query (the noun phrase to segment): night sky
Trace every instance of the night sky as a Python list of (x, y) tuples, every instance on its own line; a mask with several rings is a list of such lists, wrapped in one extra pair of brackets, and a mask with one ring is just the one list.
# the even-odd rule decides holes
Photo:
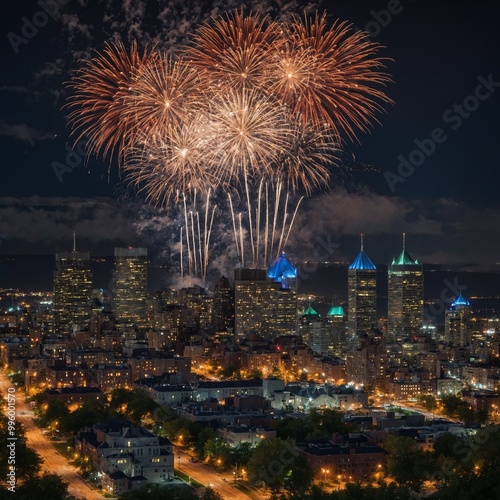
[[(407, 250), (424, 263), (458, 264), (467, 269), (494, 269), (500, 261), (500, 198), (499, 194), (500, 122), (500, 39), (498, 32), (499, 7), (493, 0), (469, 2), (417, 0), (331, 1), (307, 3), (310, 8), (326, 9), (329, 20), (349, 20), (385, 47), (381, 54), (391, 60), (387, 64), (394, 81), (386, 91), (396, 104), (388, 106), (369, 135), (359, 135), (360, 144), (347, 144), (329, 192), (316, 191), (300, 211), (288, 251), (294, 258), (311, 258), (319, 236), (334, 242), (334, 260), (352, 260), (357, 251), (359, 233), (365, 233), (365, 249), (375, 263), (388, 263), (401, 249), (401, 232), (407, 232)], [(161, 223), (169, 218), (145, 206), (116, 174), (116, 166), (95, 158), (73, 158), (75, 167), (58, 178), (53, 168), (54, 161), (64, 164), (71, 144), (63, 106), (68, 94), (63, 84), (79, 66), (78, 59), (89, 57), (93, 49), (101, 50), (105, 41), (121, 37), (127, 44), (135, 37), (142, 43), (156, 43), (171, 50), (186, 42), (198, 23), (239, 6), (242, 2), (138, 1), (105, 1), (63, 0), (53, 18), (44, 14), (36, 1), (9, 2), (9, 12), (4, 8), (1, 21), (2, 50), (0, 138), (2, 169), (0, 188), (0, 253), (51, 253), (72, 248), (72, 230), (76, 227), (79, 247), (95, 254), (110, 254), (114, 245), (146, 245), (161, 258), (170, 258), (165, 248), (173, 237), (172, 228)], [(254, 11), (263, 10), (273, 16), (301, 12), (306, 3), (295, 2), (250, 2)], [(26, 20), (40, 23), (33, 33), (27, 26)], [(219, 257), (217, 265), (222, 269), (225, 265)]]

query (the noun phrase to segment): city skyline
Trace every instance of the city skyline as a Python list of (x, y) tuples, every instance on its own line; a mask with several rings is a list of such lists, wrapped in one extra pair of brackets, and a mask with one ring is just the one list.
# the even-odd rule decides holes
[[(494, 134), (499, 102), (494, 81), (500, 80), (495, 74), (496, 40), (487, 27), (492, 18), (478, 8), (452, 4), (428, 5), (401, 1), (390, 3), (394, 13), (388, 13), (388, 2), (362, 2), (354, 6), (340, 1), (333, 7), (318, 1), (319, 12), (326, 8), (329, 23), (338, 18), (368, 30), (373, 40), (386, 46), (380, 54), (392, 60), (386, 64), (395, 82), (386, 88), (395, 105), (387, 107), (370, 134), (359, 136), (360, 145), (346, 144), (342, 159), (344, 166), (335, 170), (330, 192), (315, 191), (312, 198), (304, 200), (286, 249), (296, 260), (312, 258), (317, 238), (329, 238), (335, 242), (335, 260), (349, 260), (360, 232), (379, 242), (370, 255), (375, 262), (385, 262), (384, 255), (392, 255), (399, 233), (408, 232), (413, 256), (422, 262), (459, 264), (473, 269), (496, 270), (498, 242), (498, 201), (494, 191), (497, 156)], [(23, 61), (23, 72), (6, 75), (0, 98), (4, 98), (6, 111), (1, 139), (10, 162), (20, 166), (6, 171), (4, 191), (0, 192), (0, 253), (26, 253), (36, 246), (42, 254), (67, 250), (72, 231), (76, 228), (82, 247), (94, 254), (111, 254), (114, 245), (147, 246), (161, 261), (178, 267), (178, 262), (164, 246), (175, 248), (177, 238), (167, 229), (171, 214), (158, 212), (144, 205), (116, 176), (116, 169), (92, 157), (85, 161), (78, 151), (68, 159), (70, 167), (59, 180), (52, 167), (53, 162), (66, 163), (69, 130), (65, 126), (65, 111), (60, 109), (68, 94), (63, 85), (79, 65), (76, 59), (102, 49), (105, 40), (91, 28), (103, 12), (69, 4), (61, 7), (62, 16), (39, 28), (34, 39), (13, 48), (11, 38), (5, 37), (13, 63)], [(153, 29), (148, 20), (138, 20), (125, 42), (129, 44), (132, 37), (147, 40), (166, 34), (165, 26)], [(139, 14), (111, 5), (117, 25), (123, 26)], [(30, 17), (21, 7), (18, 16), (11, 14), (7, 33), (20, 33), (24, 17)], [(463, 104), (478, 109), (459, 122), (453, 104)], [(67, 50), (55, 58), (54, 36), (68, 37)], [(166, 45), (175, 47), (186, 38), (173, 29)], [(256, 7), (276, 15), (282, 7), (261, 2)], [(485, 181), (478, 190), (468, 180), (471, 171)], [(469, 27), (468, 45), (461, 42), (460, 27)], [(43, 124), (37, 119), (36, 108), (52, 118)], [(225, 265), (221, 250), (211, 272)], [(435, 151), (429, 140), (437, 127), (445, 132), (435, 134)], [(199, 20), (189, 20), (193, 29), (204, 19), (202, 13)], [(415, 168), (408, 161), (419, 163), (423, 153), (426, 160)], [(172, 23), (182, 20), (182, 14), (174, 13)], [(301, 10), (299, 1), (288, 10)], [(484, 9), (497, 9), (487, 3)], [(425, 31), (426, 39), (416, 36)], [(83, 27), (76, 29), (77, 18)], [(446, 57), (448, 67), (440, 62)], [(388, 171), (400, 177), (387, 176)]]

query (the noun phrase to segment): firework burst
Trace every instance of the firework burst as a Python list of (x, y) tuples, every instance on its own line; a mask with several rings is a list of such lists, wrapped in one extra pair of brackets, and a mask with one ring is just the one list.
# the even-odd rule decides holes
[(280, 31), (279, 25), (255, 14), (244, 16), (241, 10), (215, 21), (213, 25), (207, 24), (203, 25), (194, 36), (193, 44), (187, 49), (187, 57), (192, 65), (200, 70), (205, 78), (212, 84), (222, 87), (237, 88), (237, 89), (262, 87), (265, 83), (270, 62), (271, 49), (279, 39)]
[[(294, 195), (302, 189), (309, 196), (315, 189), (328, 187), (331, 167), (337, 163), (336, 155), (343, 140), (356, 140), (358, 132), (366, 132), (387, 103), (391, 102), (383, 87), (391, 80), (384, 70), (384, 59), (378, 56), (379, 45), (360, 32), (354, 32), (347, 23), (337, 22), (329, 29), (324, 15), (278, 23), (256, 14), (245, 16), (241, 10), (200, 27), (189, 47), (179, 51), (181, 57), (173, 59), (156, 50), (139, 52), (136, 43), (128, 53), (121, 43), (108, 44), (103, 52), (84, 64), (69, 84), (74, 93), (69, 102), (69, 121), (76, 139), (87, 138), (90, 153), (112, 157), (116, 154), (129, 182), (154, 205), (166, 207), (174, 202), (183, 204), (184, 220), (179, 241), (181, 253), (187, 248), (186, 270), (203, 278), (207, 275), (211, 231), (215, 215), (210, 199), (217, 197), (217, 189), (227, 192), (236, 249), (241, 263), (250, 262), (255, 266), (265, 265), (286, 243), (302, 198)], [(205, 200), (201, 216), (196, 207), (197, 195)], [(185, 269), (181, 256), (181, 275)]]
[(258, 179), (264, 175), (272, 176), (272, 169), (276, 164), (281, 154), (289, 148), (292, 137), (284, 108), (255, 90), (230, 90), (215, 98), (210, 104), (209, 116), (213, 121), (211, 127), (213, 135), (213, 159), (219, 167), (219, 176), (229, 184), (235, 185), (240, 183), (242, 179), (246, 182), (251, 179)]
[(368, 40), (363, 32), (353, 32), (350, 25), (345, 22), (337, 22), (328, 30), (326, 22), (326, 14), (320, 17), (317, 13), (315, 18), (306, 18), (302, 21), (297, 18), (284, 28), (286, 40), (275, 54), (276, 62), (274, 71), (271, 78), (271, 92), (280, 96), (289, 107), (292, 113), (296, 113), (304, 122), (322, 126), (328, 123), (339, 138), (345, 135), (351, 140), (355, 140), (358, 131), (367, 132), (377, 113), (383, 111), (383, 104), (392, 102), (384, 92), (376, 87), (389, 83), (390, 79), (389, 75), (383, 71), (385, 61), (377, 55), (380, 45)]
[(207, 153), (207, 142), (211, 141), (207, 134), (207, 127), (202, 115), (199, 119), (168, 129), (168, 133), (163, 135), (152, 135), (148, 133), (143, 134), (135, 146), (128, 149), (124, 169), (129, 181), (134, 184), (139, 192), (145, 193), (147, 201), (158, 206), (168, 206), (171, 199), (178, 200), (181, 193), (191, 193), (196, 191), (206, 193), (220, 185), (221, 180), (216, 174), (214, 164)]
[(195, 68), (186, 64), (182, 59), (176, 60), (167, 56), (157, 58), (148, 64), (144, 65), (133, 84), (133, 91), (124, 98), (123, 104), (125, 117), (134, 123), (136, 128), (143, 133), (160, 136), (169, 134), (174, 129), (192, 121), (194, 117), (200, 110), (202, 85)]
[(70, 110), (69, 119), (76, 142), (86, 137), (89, 154), (102, 155), (103, 157), (117, 155), (119, 161), (123, 158), (126, 148), (133, 143), (133, 137), (135, 130), (134, 116), (129, 112), (127, 104), (128, 99), (133, 92), (133, 86), (138, 76), (146, 66), (157, 61), (158, 53), (146, 49), (140, 54), (135, 41), (128, 53), (121, 42), (107, 44), (102, 54), (98, 53), (96, 57), (84, 62), (83, 66), (67, 85), (74, 90), (74, 95), (69, 100), (67, 106)]
[(331, 167), (338, 163), (337, 155), (339, 151), (338, 137), (333, 132), (331, 126), (314, 126), (310, 123), (302, 121), (299, 117), (290, 122), (292, 139), (290, 143), (290, 149), (284, 151), (277, 163), (277, 169), (273, 173), (275, 182), (283, 181), (288, 189), (295, 192), (302, 188), (308, 196), (317, 188), (325, 188), (329, 185)]

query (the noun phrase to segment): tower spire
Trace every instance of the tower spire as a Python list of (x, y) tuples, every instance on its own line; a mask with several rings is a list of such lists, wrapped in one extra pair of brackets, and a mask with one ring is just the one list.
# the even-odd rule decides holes
[(73, 252), (76, 252), (76, 232), (74, 229), (73, 234)]
[(402, 233), (403, 243), (403, 250), (405, 250), (406, 242), (406, 233), (404, 232)]
[(362, 232), (360, 236), (361, 246), (361, 251), (364, 251), (364, 243), (363, 238), (364, 236)]

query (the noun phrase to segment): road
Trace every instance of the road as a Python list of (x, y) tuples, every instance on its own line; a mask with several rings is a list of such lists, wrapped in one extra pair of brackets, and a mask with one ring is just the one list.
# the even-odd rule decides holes
[[(186, 474), (205, 486), (210, 486), (226, 500), (248, 500), (252, 498), (231, 485), (232, 480), (230, 474), (219, 474), (210, 467), (201, 462), (190, 462), (191, 456), (178, 447), (174, 447), (175, 464), (175, 468)], [(259, 494), (256, 490), (252, 490), (254, 498), (259, 497), (264, 500), (266, 497)]]
[[(102, 500), (106, 498), (94, 490), (81, 478), (76, 468), (68, 463), (65, 457), (59, 454), (39, 428), (34, 423), (29, 406), (26, 402), (24, 393), (16, 387), (14, 394), (16, 401), (16, 420), (24, 426), (28, 445), (38, 453), (43, 460), (42, 471), (57, 473), (68, 485), (69, 494), (79, 499), (86, 500)], [(0, 371), (0, 394), (7, 400), (8, 389), (14, 387), (3, 371)]]
[(397, 401), (392, 401), (391, 404), (400, 408), (417, 412), (423, 414), (427, 419), (431, 420), (435, 420), (441, 418), (453, 423), (463, 423), (459, 419), (438, 414), (434, 412), (430, 412), (421, 405), (417, 403), (412, 403)]

